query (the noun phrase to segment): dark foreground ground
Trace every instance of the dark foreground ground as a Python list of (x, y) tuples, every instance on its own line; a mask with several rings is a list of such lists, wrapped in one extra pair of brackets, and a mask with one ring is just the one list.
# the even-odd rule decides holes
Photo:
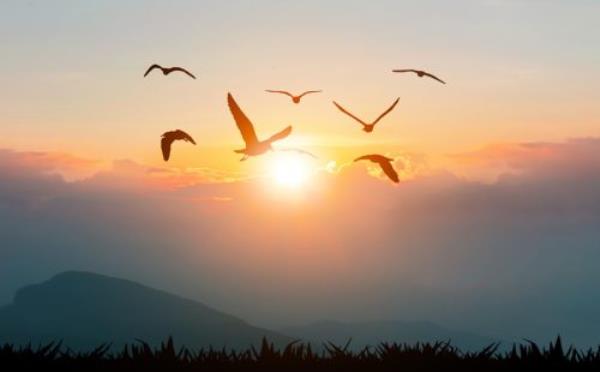
[(574, 371), (589, 370), (600, 371), (600, 349), (584, 351), (564, 347), (559, 339), (542, 349), (532, 342), (514, 346), (509, 352), (497, 352), (497, 345), (492, 345), (478, 352), (462, 352), (447, 343), (428, 343), (411, 345), (401, 344), (383, 344), (357, 352), (349, 351), (348, 346), (324, 345), (324, 351), (314, 352), (309, 345), (293, 343), (280, 350), (264, 340), (260, 349), (251, 348), (245, 351), (211, 350), (190, 351), (184, 348), (176, 348), (170, 339), (157, 350), (142, 342), (128, 346), (118, 352), (108, 353), (109, 345), (104, 345), (89, 353), (74, 353), (62, 347), (60, 343), (37, 347), (24, 347), (18, 348), (8, 345), (0, 346), (0, 371), (213, 371), (447, 371), (476, 371), (555, 370)]

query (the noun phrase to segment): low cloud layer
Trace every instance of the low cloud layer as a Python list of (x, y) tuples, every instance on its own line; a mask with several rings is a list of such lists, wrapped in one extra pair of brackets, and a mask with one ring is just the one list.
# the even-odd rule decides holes
[(390, 319), (437, 321), (445, 325), (506, 338), (531, 337), (545, 340), (559, 332), (581, 345), (596, 344), (600, 326), (600, 296), (594, 286), (600, 279), (597, 264), (600, 254), (600, 139), (581, 139), (559, 143), (501, 144), (470, 153), (449, 156), (445, 169), (430, 169), (424, 157), (403, 155), (397, 163), (403, 182), (397, 186), (369, 174), (366, 165), (344, 166), (317, 174), (311, 188), (292, 197), (260, 178), (249, 178), (208, 169), (178, 171), (148, 167), (128, 161), (118, 161), (109, 166), (62, 155), (0, 151), (0, 240), (0, 302), (9, 302), (16, 287), (46, 278), (62, 270), (81, 269), (124, 277), (190, 296), (247, 319), (268, 326), (331, 318), (343, 320)]

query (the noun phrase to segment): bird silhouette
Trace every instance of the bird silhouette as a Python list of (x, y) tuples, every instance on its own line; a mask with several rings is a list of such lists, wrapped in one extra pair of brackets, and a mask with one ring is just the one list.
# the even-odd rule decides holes
[(386, 157), (382, 155), (374, 154), (366, 155), (357, 158), (353, 161), (355, 162), (363, 160), (368, 160), (378, 164), (386, 175), (391, 180), (395, 183), (399, 183), (399, 177), (392, 165), (392, 162), (394, 159)]
[(337, 102), (333, 101), (334, 105), (341, 111), (363, 125), (363, 131), (369, 133), (373, 131), (375, 125), (385, 116), (392, 111), (397, 104), (401, 98), (397, 98), (392, 105), (375, 120), (371, 123), (367, 123), (357, 117), (345, 109), (340, 105)]
[(422, 78), (422, 77), (426, 76), (435, 80), (443, 84), (447, 83), (436, 76), (432, 74), (422, 70), (410, 69), (394, 69), (393, 72), (398, 73), (404, 73), (411, 72), (416, 74), (420, 77)]
[(315, 159), (319, 159), (319, 157), (312, 153), (308, 151), (296, 148), (278, 148), (277, 151), (289, 151), (296, 152), (302, 154), (307, 155), (314, 158)]
[(245, 143), (245, 149), (234, 150), (234, 152), (244, 154), (244, 156), (241, 161), (245, 160), (249, 157), (263, 154), (268, 151), (273, 150), (272, 145), (273, 142), (283, 139), (290, 135), (293, 127), (289, 126), (263, 141), (259, 141), (256, 135), (253, 125), (240, 108), (230, 92), (228, 94), (227, 98), (229, 108)]
[(145, 78), (149, 73), (155, 69), (160, 69), (165, 76), (175, 71), (183, 72), (184, 73), (191, 77), (191, 78), (196, 79), (196, 77), (191, 73), (187, 70), (181, 67), (163, 67), (157, 64), (152, 64), (146, 71), (144, 75)]
[(163, 156), (164, 161), (168, 161), (170, 157), (172, 143), (177, 140), (182, 140), (187, 142), (191, 142), (192, 144), (196, 145), (196, 143), (190, 135), (185, 132), (181, 130), (177, 129), (177, 130), (165, 132), (161, 138), (161, 148)]
[(294, 95), (286, 91), (280, 90), (266, 90), (266, 92), (273, 93), (283, 94), (288, 96), (292, 99), (293, 103), (298, 104), (300, 103), (301, 98), (308, 94), (320, 93), (323, 91), (321, 90), (312, 90), (306, 91), (299, 95)]

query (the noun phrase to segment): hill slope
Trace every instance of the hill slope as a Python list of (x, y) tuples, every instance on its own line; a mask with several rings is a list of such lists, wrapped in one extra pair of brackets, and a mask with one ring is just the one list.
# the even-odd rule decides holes
[(16, 293), (13, 303), (0, 309), (0, 341), (21, 344), (63, 340), (63, 344), (75, 349), (88, 349), (105, 342), (112, 342), (115, 347), (140, 339), (155, 345), (172, 335), (178, 345), (184, 344), (189, 347), (196, 348), (212, 346), (217, 347), (247, 348), (250, 344), (257, 344), (264, 336), (278, 344), (289, 342), (288, 338), (268, 330), (254, 327), (235, 317), (218, 311), (198, 302), (180, 297), (133, 282), (85, 272), (65, 272), (39, 284), (24, 287)]

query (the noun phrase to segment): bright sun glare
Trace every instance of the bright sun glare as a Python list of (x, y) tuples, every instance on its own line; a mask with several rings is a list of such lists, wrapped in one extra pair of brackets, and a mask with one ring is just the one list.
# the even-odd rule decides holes
[(311, 161), (306, 156), (290, 153), (291, 154), (286, 153), (284, 154), (277, 154), (270, 165), (272, 176), (278, 185), (289, 188), (300, 188), (308, 182), (312, 173)]

